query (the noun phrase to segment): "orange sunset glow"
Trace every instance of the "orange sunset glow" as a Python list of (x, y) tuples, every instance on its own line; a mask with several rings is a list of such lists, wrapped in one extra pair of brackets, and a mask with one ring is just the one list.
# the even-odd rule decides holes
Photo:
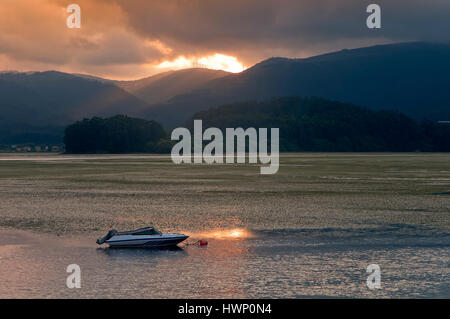
[[(400, 26), (409, 25), (409, 34), (399, 39), (395, 28), (390, 29), (393, 33), (373, 34), (369, 38), (367, 32), (361, 28), (361, 8), (355, 6), (348, 10), (350, 4), (357, 0), (334, 1), (264, 0), (219, 0), (215, 1), (195, 0), (184, 1), (166, 0), (143, 1), (139, 0), (80, 0), (74, 1), (81, 9), (81, 28), (72, 29), (67, 27), (66, 22), (71, 13), (67, 11), (70, 1), (62, 0), (2, 0), (0, 8), (0, 70), (25, 72), (53, 70), (70, 73), (81, 73), (116, 80), (134, 80), (174, 69), (198, 67), (237, 73), (270, 57), (306, 57), (347, 48), (414, 39), (414, 25), (402, 20)], [(431, 25), (429, 30), (421, 31), (425, 38), (447, 37), (446, 28), (433, 29)], [(327, 14), (327, 6), (339, 8), (344, 12), (344, 16)], [(436, 15), (429, 11), (424, 19), (429, 16), (430, 21), (436, 20)], [(328, 24), (331, 28), (317, 27)]]
[[(164, 71), (188, 68), (205, 68), (236, 73), (245, 70), (245, 64), (254, 62), (254, 58), (243, 52), (239, 53), (235, 46), (224, 46), (219, 37), (210, 38), (215, 42), (201, 45), (194, 39), (190, 39), (177, 31), (178, 26), (171, 26), (176, 29), (169, 33), (170, 27), (164, 27), (162, 21), (157, 25), (139, 25), (158, 20), (161, 15), (168, 21), (185, 19), (185, 24), (195, 28), (188, 34), (195, 35), (200, 32), (189, 19), (189, 3), (175, 3), (156, 1), (146, 2), (132, 0), (128, 1), (80, 0), (76, 2), (81, 9), (81, 28), (71, 29), (66, 26), (66, 21), (70, 13), (66, 11), (68, 3), (62, 0), (3, 0), (0, 9), (0, 70), (25, 72), (54, 70), (63, 72), (88, 74), (116, 80), (132, 80), (153, 75)], [(146, 11), (145, 18), (139, 15)]]
[(283, 0), (283, 5), (271, 0), (219, 1), (205, 1), (201, 0), (183, 1), (95, 0), (79, 0), (75, 2), (81, 9), (81, 28), (68, 28), (66, 23), (71, 14), (66, 10), (71, 2), (63, 0), (1, 0), (0, 13), (0, 70), (25, 72), (54, 70), (69, 73), (78, 73), (97, 76), (114, 80), (135, 80), (166, 71), (197, 67), (237, 73), (261, 61), (274, 56), (303, 57), (349, 45), (367, 43), (367, 39), (343, 37), (339, 42), (320, 40), (324, 35), (318, 34), (319, 41), (309, 41), (310, 35), (304, 33), (311, 28), (298, 26), (299, 21), (307, 25), (310, 17), (320, 12), (322, 6), (315, 6), (309, 1)]
[(216, 53), (216, 54), (208, 56), (197, 58), (186, 58), (183, 56), (181, 56), (176, 59), (172, 61), (165, 61), (161, 63), (156, 66), (158, 68), (167, 68), (178, 69), (195, 67), (199, 67), (212, 69), (217, 70), (221, 70), (234, 73), (242, 72), (245, 68), (243, 64), (235, 57)]

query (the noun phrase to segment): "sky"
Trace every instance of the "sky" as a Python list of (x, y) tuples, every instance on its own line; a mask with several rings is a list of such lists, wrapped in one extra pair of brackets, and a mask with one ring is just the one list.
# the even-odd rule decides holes
[[(281, 0), (0, 0), (0, 70), (31, 71), (55, 70), (73, 73), (82, 73), (123, 80), (137, 79), (164, 71), (201, 65), (206, 67), (238, 72), (263, 60), (274, 56), (293, 57), (305, 57), (338, 50), (393, 42), (416, 41), (450, 42), (450, 0), (444, 0)], [(368, 15), (366, 9), (371, 2), (381, 5), (382, 29), (367, 29), (366, 22)], [(67, 16), (66, 7), (74, 2), (81, 7), (81, 29), (69, 29), (66, 24)]]

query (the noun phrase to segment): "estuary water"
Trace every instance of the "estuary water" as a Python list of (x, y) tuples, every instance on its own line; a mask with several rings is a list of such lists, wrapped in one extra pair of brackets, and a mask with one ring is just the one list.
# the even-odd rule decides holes
[[(0, 159), (0, 298), (301, 298), (306, 297), (407, 298), (450, 298), (450, 196), (441, 193), (450, 190), (450, 155), (440, 154), (296, 154), (282, 155), (279, 173), (273, 176), (261, 176), (258, 165), (175, 165), (165, 156), (126, 155), (61, 156), (4, 154)], [(180, 244), (178, 249), (109, 249), (95, 244), (95, 239), (104, 235), (111, 226), (120, 230), (141, 227), (152, 223), (165, 232), (182, 232), (190, 235), (187, 244), (203, 239), (209, 242), (207, 247)], [(81, 289), (69, 289), (66, 285), (66, 267), (75, 263), (81, 268)], [(381, 289), (369, 289), (367, 285), (367, 266), (376, 263), (381, 269)]]

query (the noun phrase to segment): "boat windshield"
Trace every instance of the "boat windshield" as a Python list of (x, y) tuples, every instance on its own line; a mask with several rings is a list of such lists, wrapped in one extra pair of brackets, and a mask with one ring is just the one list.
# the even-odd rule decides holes
[(152, 227), (147, 227), (149, 228), (144, 228), (138, 229), (132, 232), (132, 235), (161, 235), (161, 232), (160, 232), (156, 229)]

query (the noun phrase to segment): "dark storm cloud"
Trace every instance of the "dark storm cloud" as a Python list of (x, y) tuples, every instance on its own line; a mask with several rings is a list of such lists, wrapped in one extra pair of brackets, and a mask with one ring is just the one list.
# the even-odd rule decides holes
[[(400, 41), (405, 40), (429, 40), (450, 41), (450, 1), (446, 0), (427, 1), (423, 0), (368, 1), (354, 0), (247, 0), (232, 1), (228, 0), (181, 0), (177, 1), (163, 0), (142, 1), (134, 0), (116, 0), (127, 15), (129, 25), (143, 36), (156, 37), (178, 50), (187, 50), (193, 52), (209, 50), (224, 50), (231, 52), (269, 47), (293, 52), (321, 47), (332, 50), (336, 43), (364, 43), (370, 40)], [(365, 23), (367, 17), (366, 6), (374, 1), (382, 6), (382, 30), (369, 30)]]
[[(450, 41), (450, 0), (238, 0), (72, 0), (3, 0), (0, 9), (0, 69), (39, 70), (54, 69), (77, 72), (83, 72), (119, 78), (135, 78), (162, 71), (154, 66), (164, 61), (171, 61), (179, 57), (198, 58), (219, 53), (233, 56), (249, 66), (263, 59), (275, 56), (302, 57), (337, 50), (391, 42), (422, 40), (429, 41)], [(82, 10), (82, 29), (70, 30), (64, 25), (67, 17), (66, 6), (72, 2), (79, 4)], [(367, 5), (374, 2), (382, 7), (382, 29), (370, 30), (366, 27)]]

